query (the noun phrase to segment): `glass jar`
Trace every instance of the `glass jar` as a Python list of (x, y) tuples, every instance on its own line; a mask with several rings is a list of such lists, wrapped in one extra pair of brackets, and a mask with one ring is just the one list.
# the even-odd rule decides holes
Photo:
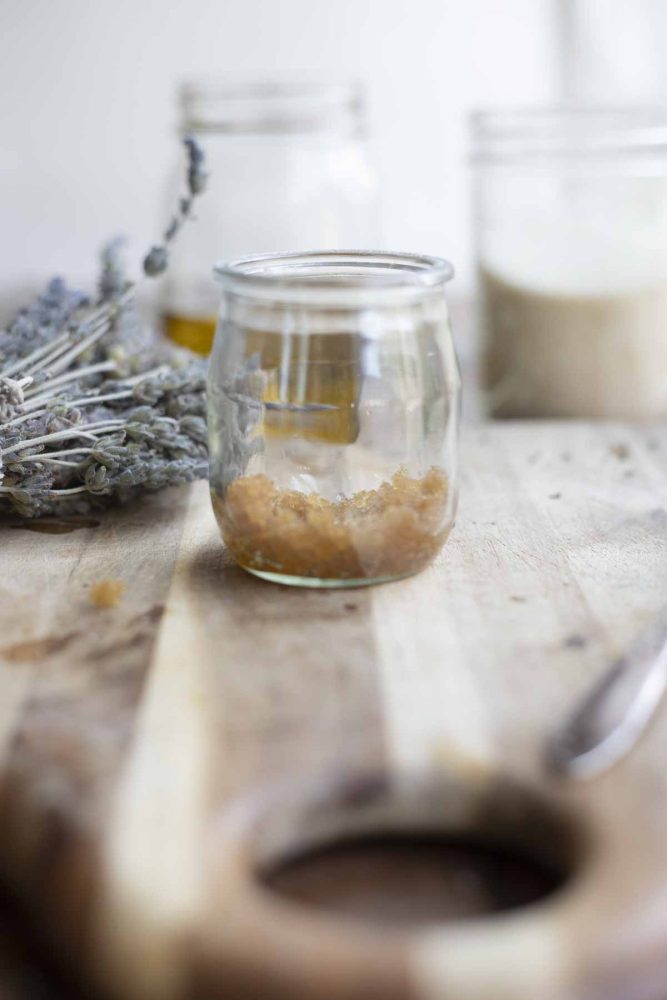
[(460, 381), (449, 329), (444, 287), (453, 270), (444, 260), (402, 254), (324, 251), (250, 257), (216, 268), (223, 288), (222, 307), (209, 369), (208, 406), (211, 493), (214, 509), (227, 547), (240, 565), (258, 576), (278, 582), (315, 587), (341, 587), (382, 582), (411, 574), (425, 567), (443, 545), (453, 524), (457, 492), (457, 439)]
[[(162, 309), (164, 331), (172, 342), (201, 354), (209, 354), (215, 328), (219, 292), (209, 270), (212, 261), (254, 253), (325, 246), (337, 248), (348, 246), (373, 247), (379, 245), (377, 183), (367, 155), (365, 105), (359, 84), (281, 80), (228, 85), (195, 83), (184, 86), (182, 93), (182, 132), (196, 136), (206, 152), (209, 183), (196, 220), (184, 227), (170, 252), (170, 268), (165, 282)], [(170, 195), (171, 206), (182, 182), (182, 169), (176, 171)]]
[(614, 111), (537, 111), (477, 114), (473, 119), (477, 251), (479, 266), (483, 377), (490, 413), (503, 417), (655, 418), (667, 416), (667, 113), (630, 109)]

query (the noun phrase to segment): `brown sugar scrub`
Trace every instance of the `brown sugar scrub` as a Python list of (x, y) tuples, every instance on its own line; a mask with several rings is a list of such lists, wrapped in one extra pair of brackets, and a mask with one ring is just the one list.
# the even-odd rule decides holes
[(361, 491), (340, 500), (328, 500), (317, 494), (280, 489), (264, 474), (241, 476), (230, 484), (224, 497), (214, 493), (213, 503), (224, 541), (236, 561), (248, 570), (275, 578), (286, 577), (324, 581), (376, 581), (412, 574), (426, 566), (443, 546), (452, 525), (446, 517), (448, 481), (442, 470), (433, 467), (420, 478), (412, 478), (402, 469), (376, 489)]
[(116, 607), (120, 601), (126, 588), (126, 584), (123, 581), (115, 579), (103, 579), (92, 585), (90, 592), (90, 602), (96, 607), (102, 609), (107, 609)]

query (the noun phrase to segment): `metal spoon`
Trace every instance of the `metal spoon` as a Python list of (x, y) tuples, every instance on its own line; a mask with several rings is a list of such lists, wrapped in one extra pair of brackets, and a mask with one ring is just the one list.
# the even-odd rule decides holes
[(667, 687), (667, 618), (644, 631), (625, 656), (615, 662), (592, 687), (575, 709), (547, 740), (545, 762), (548, 769), (561, 775), (578, 779), (592, 778), (611, 768), (633, 748), (649, 723), (661, 701)]

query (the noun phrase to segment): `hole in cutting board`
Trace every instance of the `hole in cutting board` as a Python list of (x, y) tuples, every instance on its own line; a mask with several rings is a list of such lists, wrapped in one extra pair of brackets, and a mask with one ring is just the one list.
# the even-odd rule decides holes
[(405, 791), (386, 785), (369, 783), (369, 795), (337, 795), (295, 810), (287, 822), (283, 811), (278, 839), (271, 837), (270, 822), (265, 829), (270, 845), (256, 871), (260, 885), (273, 896), (293, 904), (377, 926), (408, 929), (502, 914), (549, 899), (569, 882), (581, 859), (581, 831), (574, 830), (569, 819), (533, 793), (505, 781), (495, 781), (481, 790), (455, 782)]
[(411, 835), (389, 831), (362, 838), (347, 839), (286, 860), (263, 875), (264, 885), (274, 893), (298, 903), (385, 926), (411, 927), (466, 919), (507, 911), (534, 903), (551, 895), (565, 883), (568, 874), (525, 853), (484, 842), (481, 837), (450, 837), (416, 832)]

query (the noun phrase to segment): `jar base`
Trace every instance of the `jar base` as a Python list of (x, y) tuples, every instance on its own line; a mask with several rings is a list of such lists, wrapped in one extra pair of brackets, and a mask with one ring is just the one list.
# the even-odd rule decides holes
[(351, 579), (329, 578), (303, 577), (265, 571), (242, 566), (240, 567), (253, 576), (270, 582), (288, 586), (315, 589), (351, 589), (395, 582), (414, 575), (421, 570), (412, 570), (399, 575), (371, 578), (357, 578)]

